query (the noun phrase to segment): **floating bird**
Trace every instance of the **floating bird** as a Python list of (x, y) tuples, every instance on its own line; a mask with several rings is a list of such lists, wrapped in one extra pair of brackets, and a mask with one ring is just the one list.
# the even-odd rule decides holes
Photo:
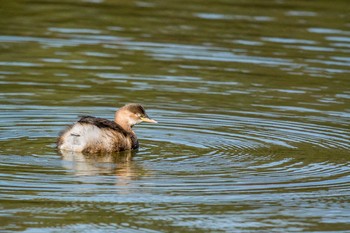
[(86, 153), (109, 153), (135, 149), (139, 147), (138, 139), (132, 128), (135, 125), (142, 122), (156, 123), (158, 122), (148, 117), (144, 109), (140, 104), (127, 104), (115, 112), (114, 122), (103, 118), (98, 118), (91, 116), (83, 116), (74, 124), (66, 128), (59, 136), (57, 142), (57, 148), (61, 151), (70, 151)]

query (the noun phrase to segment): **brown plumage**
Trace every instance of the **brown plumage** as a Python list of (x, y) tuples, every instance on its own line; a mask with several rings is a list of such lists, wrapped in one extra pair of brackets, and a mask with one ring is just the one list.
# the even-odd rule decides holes
[(57, 143), (57, 148), (62, 151), (72, 151), (86, 153), (108, 153), (134, 149), (137, 149), (139, 145), (136, 135), (132, 129), (133, 125), (143, 122), (157, 123), (156, 121), (149, 118), (144, 109), (140, 104), (128, 104), (116, 111), (114, 121), (102, 118), (98, 118), (90, 116), (83, 116), (74, 124), (66, 128), (59, 136)]

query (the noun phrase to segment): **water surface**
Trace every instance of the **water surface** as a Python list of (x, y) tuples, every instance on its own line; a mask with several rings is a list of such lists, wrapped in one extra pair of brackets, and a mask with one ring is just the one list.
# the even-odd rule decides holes
[[(2, 2), (0, 17), (0, 229), (5, 232), (105, 232), (119, 230), (123, 232), (302, 232), (320, 231), (329, 232), (345, 232), (350, 230), (350, 143), (349, 123), (350, 113), (350, 27), (347, 1), (210, 1), (115, 1), (109, 0), (53, 1), (16, 1)], [(143, 103), (151, 117), (159, 121), (158, 125), (143, 124), (135, 127), (141, 144), (140, 151), (101, 156), (68, 153), (61, 155), (55, 150), (55, 139), (64, 126), (77, 120), (79, 115), (87, 114), (112, 119), (115, 109), (129, 102)]]

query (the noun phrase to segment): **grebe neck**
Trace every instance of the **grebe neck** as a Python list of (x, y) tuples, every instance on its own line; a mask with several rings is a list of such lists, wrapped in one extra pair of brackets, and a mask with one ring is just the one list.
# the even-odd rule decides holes
[(129, 121), (124, 115), (119, 113), (118, 115), (118, 110), (115, 114), (115, 116), (114, 121), (126, 131), (129, 133), (134, 134), (135, 134), (133, 130), (132, 131), (132, 126)]

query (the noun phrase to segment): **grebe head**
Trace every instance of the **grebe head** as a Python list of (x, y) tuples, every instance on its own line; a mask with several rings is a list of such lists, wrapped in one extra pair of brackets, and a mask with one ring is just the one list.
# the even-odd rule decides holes
[(138, 124), (142, 122), (156, 123), (158, 122), (154, 120), (149, 117), (146, 113), (142, 105), (131, 103), (133, 104), (128, 104), (119, 109), (115, 114), (115, 122), (120, 125), (125, 129), (127, 130), (134, 126), (136, 124)]

